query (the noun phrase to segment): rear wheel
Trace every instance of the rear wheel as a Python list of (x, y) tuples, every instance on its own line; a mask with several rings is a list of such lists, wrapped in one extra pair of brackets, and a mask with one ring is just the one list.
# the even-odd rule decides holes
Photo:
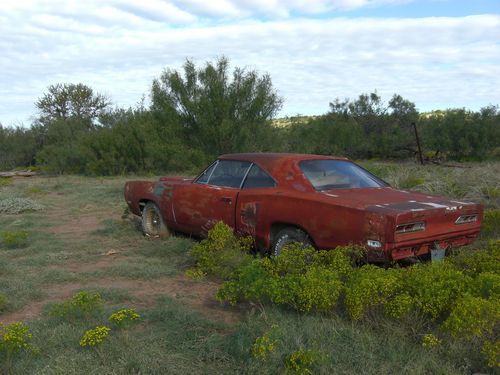
[(303, 231), (297, 228), (292, 227), (288, 227), (278, 232), (274, 239), (273, 244), (271, 248), (271, 254), (275, 256), (280, 255), (284, 247), (294, 242), (299, 243), (305, 246), (309, 246), (313, 244), (309, 236)]
[(160, 238), (169, 237), (170, 233), (161, 216), (160, 210), (156, 204), (152, 202), (148, 202), (145, 206), (142, 212), (142, 229), (146, 236)]

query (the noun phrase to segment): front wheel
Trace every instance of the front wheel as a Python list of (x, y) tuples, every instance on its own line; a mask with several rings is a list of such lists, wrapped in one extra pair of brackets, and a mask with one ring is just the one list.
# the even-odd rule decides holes
[(292, 243), (296, 242), (306, 246), (312, 245), (311, 239), (309, 237), (305, 232), (297, 228), (289, 227), (281, 230), (276, 236), (271, 247), (271, 254), (275, 256), (280, 255), (284, 247)]
[(148, 202), (145, 206), (142, 212), (142, 228), (145, 235), (151, 237), (160, 238), (169, 237), (170, 233), (167, 227), (164, 223), (159, 208), (156, 204), (152, 202)]

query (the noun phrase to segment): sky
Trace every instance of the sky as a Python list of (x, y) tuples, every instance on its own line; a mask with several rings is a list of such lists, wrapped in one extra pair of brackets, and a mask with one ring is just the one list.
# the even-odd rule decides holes
[(144, 97), (147, 103), (152, 82), (166, 68), (179, 70), (188, 58), (200, 66), (223, 55), (229, 58), (232, 65), (270, 74), (274, 86), (285, 102), (279, 116), (326, 114), (329, 103), (338, 98), (355, 98), (361, 94), (376, 91), (387, 102), (395, 92), (414, 103), (420, 111), (451, 108), (479, 109), (484, 106), (500, 104), (500, 0), (197, 0), (16, 0), (3, 0), (0, 9), (0, 123), (6, 126), (29, 126), (37, 112), (34, 102), (54, 83), (83, 83), (108, 96), (117, 107), (135, 106)]

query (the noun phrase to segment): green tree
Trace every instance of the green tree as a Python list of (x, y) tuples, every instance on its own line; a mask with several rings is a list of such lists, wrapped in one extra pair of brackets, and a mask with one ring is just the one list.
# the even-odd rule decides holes
[(83, 142), (91, 132), (96, 131), (100, 125), (100, 118), (105, 115), (111, 103), (104, 95), (97, 93), (91, 88), (83, 84), (58, 84), (49, 86), (46, 92), (35, 103), (39, 111), (39, 115), (33, 127), (36, 142), (40, 150), (37, 155), (37, 160), (48, 167), (51, 171), (59, 173), (85, 173), (87, 160), (91, 152)]
[(281, 107), (282, 101), (274, 89), (269, 74), (260, 75), (255, 71), (236, 67), (230, 74), (229, 59), (222, 57), (213, 62), (207, 62), (204, 67), (198, 69), (192, 61), (187, 60), (183, 67), (183, 74), (175, 70), (167, 69), (159, 78), (154, 80), (151, 93), (152, 103), (151, 109), (157, 116), (159, 126), (168, 127), (176, 134), (180, 132), (188, 146), (200, 149), (206, 154), (212, 156), (223, 153), (247, 150), (252, 151), (263, 151), (269, 143), (265, 136), (270, 130), (269, 121)]
[(41, 123), (46, 125), (54, 121), (72, 118), (85, 119), (89, 121), (89, 125), (93, 125), (100, 116), (105, 113), (111, 104), (110, 100), (104, 95), (97, 93), (90, 87), (81, 83), (76, 84), (68, 83), (58, 84), (49, 86), (43, 96), (37, 100), (35, 104), (39, 111), (39, 117), (38, 119)]

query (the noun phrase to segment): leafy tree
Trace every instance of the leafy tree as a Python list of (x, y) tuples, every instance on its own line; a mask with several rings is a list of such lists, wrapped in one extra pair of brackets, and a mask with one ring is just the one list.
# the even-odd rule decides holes
[(48, 87), (47, 91), (42, 97), (37, 100), (35, 104), (40, 113), (39, 121), (45, 125), (57, 120), (65, 120), (71, 118), (85, 119), (89, 121), (89, 125), (93, 125), (96, 120), (107, 110), (111, 103), (107, 97), (101, 94), (94, 92), (92, 88), (81, 83), (75, 84), (59, 83)]
[(213, 63), (207, 62), (204, 67), (198, 69), (192, 61), (187, 60), (183, 67), (183, 74), (175, 70), (167, 69), (158, 79), (154, 80), (151, 93), (152, 103), (151, 109), (156, 114), (161, 126), (169, 127), (173, 133), (181, 132), (184, 139), (189, 146), (197, 148), (211, 156), (223, 153), (246, 150), (259, 151), (266, 147), (266, 136), (270, 130), (268, 122), (282, 106), (282, 100), (273, 88), (270, 76), (266, 74), (261, 76), (256, 71), (236, 68), (230, 73), (229, 60), (223, 56)]

